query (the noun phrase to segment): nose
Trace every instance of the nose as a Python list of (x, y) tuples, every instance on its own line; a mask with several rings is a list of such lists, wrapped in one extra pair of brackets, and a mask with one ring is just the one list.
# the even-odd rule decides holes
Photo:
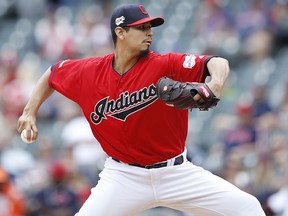
[(147, 31), (147, 35), (152, 37), (153, 36), (153, 32), (151, 28)]

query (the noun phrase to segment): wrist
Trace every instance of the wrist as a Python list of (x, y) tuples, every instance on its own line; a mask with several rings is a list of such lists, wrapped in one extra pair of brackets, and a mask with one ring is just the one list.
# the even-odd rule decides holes
[(33, 108), (29, 106), (28, 107), (28, 103), (27, 106), (24, 108), (23, 113), (25, 115), (36, 115), (37, 111), (37, 108)]
[(214, 94), (217, 98), (219, 98), (222, 92), (223, 87), (224, 83), (220, 81), (211, 80), (208, 84), (207, 84), (210, 89)]

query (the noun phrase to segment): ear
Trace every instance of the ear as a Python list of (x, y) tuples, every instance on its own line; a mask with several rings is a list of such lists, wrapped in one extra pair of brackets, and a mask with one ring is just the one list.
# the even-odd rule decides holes
[(125, 38), (125, 33), (126, 33), (125, 29), (124, 29), (121, 27), (117, 27), (116, 29), (115, 27), (115, 32), (117, 36), (120, 40), (124, 40)]

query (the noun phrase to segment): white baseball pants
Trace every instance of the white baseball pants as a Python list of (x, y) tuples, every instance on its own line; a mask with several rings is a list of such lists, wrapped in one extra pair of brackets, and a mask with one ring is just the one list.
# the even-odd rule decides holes
[(251, 195), (242, 191), (223, 179), (216, 176), (200, 167), (193, 165), (191, 162), (187, 161), (180, 165), (166, 167), (153, 169), (146, 169), (116, 162), (112, 158), (108, 158), (105, 163), (105, 167), (100, 174), (100, 179), (97, 185), (91, 190), (91, 194), (82, 207), (76, 216), (135, 216), (137, 213), (153, 207), (160, 206), (171, 208), (197, 216), (263, 216), (265, 215), (257, 199)]

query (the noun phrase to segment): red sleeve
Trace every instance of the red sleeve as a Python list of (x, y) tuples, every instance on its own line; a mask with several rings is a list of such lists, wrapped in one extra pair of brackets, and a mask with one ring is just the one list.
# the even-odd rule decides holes
[(184, 54), (173, 53), (169, 53), (169, 63), (171, 74), (174, 74), (176, 80), (187, 82), (204, 82), (206, 77), (209, 76), (209, 72), (207, 68), (207, 64), (210, 59), (215, 56), (204, 55)]
[(60, 61), (51, 67), (51, 72), (49, 80), (49, 85), (57, 91), (73, 101), (77, 103), (78, 103), (81, 95), (82, 78), (81, 77), (82, 69), (85, 63), (85, 61), (81, 60), (63, 60), (65, 61)]

